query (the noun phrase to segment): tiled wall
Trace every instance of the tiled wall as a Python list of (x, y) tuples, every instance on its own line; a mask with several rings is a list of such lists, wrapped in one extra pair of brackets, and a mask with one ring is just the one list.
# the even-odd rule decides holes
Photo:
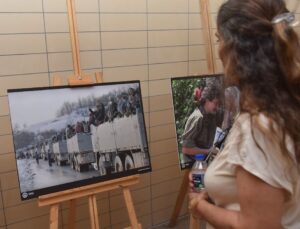
[[(144, 107), (153, 172), (141, 176), (140, 183), (132, 188), (132, 192), (137, 215), (144, 229), (168, 221), (174, 206), (183, 175), (179, 168), (177, 154), (170, 85), (170, 77), (207, 73), (206, 55), (199, 9), (199, 0), (75, 0), (76, 7), (80, 46), (81, 66), (85, 73), (103, 72), (105, 81), (141, 80)], [(38, 208), (36, 200), (20, 202), (19, 192), (13, 148), (12, 135), (6, 89), (15, 88), (51, 86), (54, 75), (62, 76), (66, 85), (66, 77), (73, 73), (71, 48), (67, 15), (67, 9), (65, 0), (9, 0), (0, 2), (0, 182), (0, 229), (21, 229), (26, 228), (39, 229), (48, 228), (49, 208)], [(113, 228), (118, 229), (129, 225), (128, 218), (120, 190), (99, 194), (98, 201), (101, 228)], [(88, 228), (89, 224), (87, 200), (79, 200), (76, 221), (77, 228)], [(210, 0), (210, 10), (212, 21), (212, 35), (215, 31), (215, 20), (217, 9), (224, 0)], [(68, 205), (64, 204), (60, 211), (60, 228), (67, 228)], [(214, 49), (218, 72), (222, 72), (222, 67)], [(187, 207), (185, 202), (180, 215), (187, 214)], [(213, 36), (214, 46), (217, 45)]]

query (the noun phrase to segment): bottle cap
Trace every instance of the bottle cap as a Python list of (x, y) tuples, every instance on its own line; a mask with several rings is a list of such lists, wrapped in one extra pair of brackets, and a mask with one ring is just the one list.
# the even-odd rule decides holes
[(199, 154), (195, 155), (195, 160), (203, 160), (201, 161), (205, 160), (206, 156), (206, 154)]

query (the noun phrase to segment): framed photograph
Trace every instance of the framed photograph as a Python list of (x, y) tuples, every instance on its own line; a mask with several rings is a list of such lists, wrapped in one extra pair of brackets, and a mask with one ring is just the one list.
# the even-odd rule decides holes
[(239, 90), (235, 87), (224, 87), (223, 79), (223, 75), (202, 75), (204, 76), (180, 77), (171, 79), (172, 94), (175, 119), (179, 161), (181, 169), (190, 168), (194, 162), (194, 155), (199, 154), (207, 154), (207, 161), (211, 162), (218, 151), (222, 147), (228, 133), (239, 110)]
[(145, 125), (140, 84), (139, 81), (97, 84), (86, 86), (39, 88), (8, 90), (8, 96), (18, 176), (22, 201), (42, 195), (104, 181), (130, 175), (149, 172), (151, 168)]

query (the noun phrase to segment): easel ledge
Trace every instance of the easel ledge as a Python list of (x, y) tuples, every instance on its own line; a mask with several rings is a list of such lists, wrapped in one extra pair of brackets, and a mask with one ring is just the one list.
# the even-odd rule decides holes
[(112, 190), (122, 187), (127, 187), (138, 183), (139, 181), (139, 175), (134, 175), (126, 177), (103, 182), (95, 184), (83, 186), (81, 187), (54, 193), (41, 196), (38, 199), (38, 203), (39, 207), (51, 205), (60, 203), (62, 202), (80, 198)]

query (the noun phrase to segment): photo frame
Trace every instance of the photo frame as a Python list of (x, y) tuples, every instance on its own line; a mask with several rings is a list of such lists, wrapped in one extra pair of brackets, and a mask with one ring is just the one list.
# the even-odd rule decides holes
[(235, 117), (239, 111), (239, 90), (235, 87), (225, 87), (223, 75), (216, 74), (214, 75), (202, 75), (182, 77), (176, 77), (171, 79), (171, 86), (175, 121), (179, 163), (181, 169), (191, 168), (194, 162), (194, 154), (207, 154), (206, 162), (211, 162), (219, 150), (222, 146), (231, 127)]
[(43, 88), (17, 89), (8, 90), (8, 96), (18, 177), (19, 182), (21, 199), (26, 200), (46, 194), (131, 175), (150, 172), (151, 168), (144, 117), (140, 81), (128, 81), (126, 82), (104, 83), (85, 86), (67, 86)]

